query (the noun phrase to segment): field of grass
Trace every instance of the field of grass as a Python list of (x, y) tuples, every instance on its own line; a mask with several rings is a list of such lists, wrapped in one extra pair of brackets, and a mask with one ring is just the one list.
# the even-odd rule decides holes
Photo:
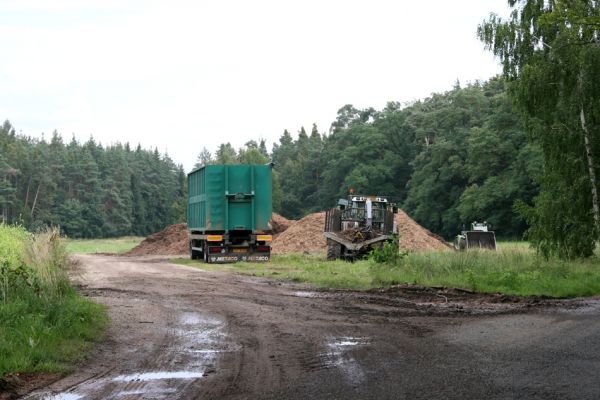
[(0, 225), (0, 393), (7, 374), (43, 372), (65, 372), (72, 363), (82, 358), (92, 342), (102, 334), (108, 319), (105, 308), (79, 295), (70, 284), (66, 272), (68, 265), (67, 254), (57, 232), (48, 232), (33, 236), (21, 228)]
[(130, 236), (126, 237), (99, 239), (65, 239), (67, 253), (76, 254), (99, 253), (124, 253), (130, 250), (141, 242), (144, 238), (140, 237)]
[(317, 287), (363, 289), (389, 286), (406, 283), (430, 286), (440, 286), (469, 289), (475, 291), (527, 296), (535, 295), (559, 298), (600, 295), (600, 259), (596, 258), (585, 260), (565, 261), (554, 259), (547, 260), (537, 255), (523, 242), (500, 243), (497, 252), (487, 251), (410, 253), (393, 264), (376, 263), (372, 260), (365, 260), (349, 263), (341, 261), (327, 262), (324, 257), (295, 254), (283, 256), (274, 256), (269, 263), (242, 263), (222, 265), (207, 265), (197, 261), (178, 259), (172, 261), (205, 269), (230, 271), (250, 275), (309, 283)]

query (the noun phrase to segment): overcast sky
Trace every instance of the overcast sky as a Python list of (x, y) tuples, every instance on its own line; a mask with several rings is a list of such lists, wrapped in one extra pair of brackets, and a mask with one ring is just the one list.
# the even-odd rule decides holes
[(344, 104), (381, 109), (389, 101), (407, 102), (450, 89), (457, 78), (462, 83), (486, 79), (500, 72), (498, 63), (476, 38), (476, 26), (492, 12), (507, 15), (507, 0), (369, 0), (236, 1), (64, 0), (0, 0), (0, 120), (8, 119), (23, 134), (40, 137), (57, 129), (68, 142), (73, 134), (81, 142), (92, 136), (105, 145), (119, 141), (167, 152), (189, 171), (203, 145), (213, 152), (220, 143), (230, 141), (237, 149), (250, 139), (265, 138), (271, 146), (286, 128), (294, 134), (304, 125), (308, 131), (314, 122), (325, 133)]

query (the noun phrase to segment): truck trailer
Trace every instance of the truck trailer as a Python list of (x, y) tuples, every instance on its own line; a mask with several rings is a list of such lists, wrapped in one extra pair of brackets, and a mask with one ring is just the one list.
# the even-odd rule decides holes
[(201, 259), (208, 263), (228, 263), (240, 261), (269, 261), (271, 252), (272, 233), (269, 223), (272, 212), (272, 164), (265, 165), (208, 165), (197, 169), (188, 174), (188, 198), (187, 221), (190, 240), (189, 246), (191, 259)]

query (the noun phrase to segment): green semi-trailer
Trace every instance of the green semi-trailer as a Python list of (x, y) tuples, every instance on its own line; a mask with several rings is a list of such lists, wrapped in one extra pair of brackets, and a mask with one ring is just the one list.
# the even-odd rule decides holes
[(272, 164), (265, 165), (208, 165), (195, 170), (188, 174), (188, 229), (190, 233), (190, 254), (192, 259), (202, 259), (208, 263), (225, 263), (241, 261), (266, 261), (270, 259), (272, 235), (269, 223), (272, 212)]

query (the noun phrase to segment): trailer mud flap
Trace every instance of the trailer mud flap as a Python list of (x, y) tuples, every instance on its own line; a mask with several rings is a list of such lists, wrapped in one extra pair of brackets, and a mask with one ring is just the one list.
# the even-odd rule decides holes
[(224, 263), (247, 262), (265, 262), (270, 260), (270, 254), (266, 253), (252, 254), (244, 254), (228, 253), (224, 254), (218, 254), (210, 255), (209, 258), (210, 263)]

